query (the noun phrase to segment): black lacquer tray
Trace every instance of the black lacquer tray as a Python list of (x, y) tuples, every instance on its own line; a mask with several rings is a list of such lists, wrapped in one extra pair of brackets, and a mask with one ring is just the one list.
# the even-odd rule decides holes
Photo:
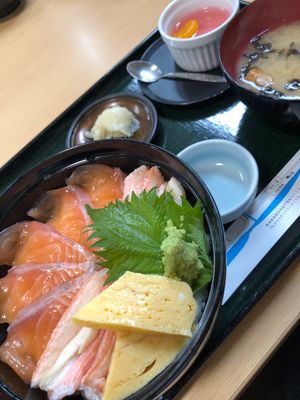
[[(297, 151), (300, 147), (300, 124), (293, 126), (280, 125), (251, 111), (236, 96), (230, 89), (209, 100), (188, 106), (167, 105), (155, 103), (159, 119), (157, 134), (153, 143), (176, 154), (188, 145), (204, 139), (220, 138), (238, 142), (250, 151), (256, 159), (260, 172), (259, 191), (266, 186)], [(126, 73), (126, 62), (141, 58), (145, 52), (160, 36), (156, 30), (102, 78), (35, 138), (0, 170), (0, 195), (17, 179), (26, 171), (48, 157), (66, 148), (66, 139), (70, 128), (74, 120), (81, 111), (90, 104), (107, 95), (126, 92), (143, 95), (141, 86)], [(171, 399), (216, 348), (241, 320), (297, 256), (300, 252), (300, 223), (299, 218), (263, 259), (243, 284), (243, 289), (238, 289), (221, 309), (209, 340), (204, 350), (188, 373), (164, 399)], [(0, 220), (5, 211), (0, 209)], [(15, 390), (21, 397), (25, 394)]]

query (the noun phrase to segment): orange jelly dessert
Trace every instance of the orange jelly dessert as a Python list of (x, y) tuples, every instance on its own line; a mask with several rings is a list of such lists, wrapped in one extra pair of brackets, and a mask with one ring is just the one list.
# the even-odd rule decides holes
[(197, 10), (196, 10), (191, 13), (184, 16), (179, 20), (175, 24), (171, 30), (171, 36), (178, 38), (185, 39), (205, 34), (215, 29), (226, 21), (230, 15), (230, 11), (224, 8), (220, 7), (203, 7)]

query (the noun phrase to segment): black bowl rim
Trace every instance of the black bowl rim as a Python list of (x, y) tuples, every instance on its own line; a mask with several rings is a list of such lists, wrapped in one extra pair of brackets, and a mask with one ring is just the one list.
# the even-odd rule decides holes
[[(89, 163), (97, 160), (95, 154), (107, 151), (117, 154), (128, 152), (127, 147), (136, 158), (142, 156), (137, 151), (146, 151), (146, 155), (139, 159), (143, 163), (146, 158), (149, 164), (156, 165), (166, 169), (176, 169), (168, 167), (167, 160), (161, 161), (149, 157), (149, 151), (159, 154), (175, 163), (175, 165), (183, 167), (187, 174), (181, 178), (185, 183), (189, 182), (190, 187), (194, 191), (193, 195), (200, 199), (203, 205), (204, 198), (200, 198), (198, 190), (201, 189), (207, 197), (208, 203), (212, 208), (212, 213), (216, 219), (216, 228), (219, 235), (218, 252), (214, 247), (214, 265), (212, 281), (206, 304), (190, 343), (185, 347), (183, 352), (162, 371), (140, 390), (126, 398), (126, 400), (151, 399), (160, 399), (162, 395), (169, 391), (183, 376), (191, 366), (198, 356), (206, 342), (213, 327), (223, 297), (226, 269), (226, 253), (224, 231), (220, 215), (214, 200), (206, 186), (198, 174), (183, 161), (169, 151), (152, 144), (133, 140), (119, 140), (105, 140), (89, 144), (78, 145), (60, 152), (36, 165), (13, 183), (0, 198), (0, 207), (18, 192), (16, 187), (27, 180), (34, 182), (34, 177), (41, 179), (51, 179), (51, 176), (61, 170), (54, 167), (59, 163), (65, 162), (65, 166), (78, 166), (80, 162)], [(11, 395), (12, 389), (0, 381), (0, 390)], [(25, 400), (14, 393), (13, 400)], [(216, 238), (212, 237), (212, 246), (215, 245)], [(185, 179), (192, 179), (192, 184)], [(15, 207), (14, 203), (11, 208)]]
[[(141, 140), (141, 142), (151, 142), (155, 137), (157, 132), (158, 124), (158, 114), (156, 109), (153, 103), (149, 99), (144, 96), (128, 92), (122, 92), (118, 93), (112, 94), (99, 98), (87, 106), (83, 108), (81, 112), (77, 116), (74, 120), (68, 132), (66, 139), (66, 147), (69, 148), (77, 146), (81, 146), (73, 144), (74, 132), (76, 127), (82, 118), (91, 110), (103, 102), (115, 98), (129, 98), (137, 100), (144, 104), (145, 107), (149, 112), (151, 116), (152, 127), (149, 130), (149, 132), (145, 140)], [(108, 140), (133, 140), (124, 138), (122, 139), (115, 139), (105, 139)], [(99, 140), (94, 142), (97, 143), (101, 141)], [(87, 144), (92, 144), (90, 143), (84, 143)]]

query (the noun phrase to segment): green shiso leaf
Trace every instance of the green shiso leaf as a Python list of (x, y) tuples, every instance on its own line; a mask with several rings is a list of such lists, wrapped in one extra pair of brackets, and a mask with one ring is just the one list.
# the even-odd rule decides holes
[(112, 282), (119, 278), (126, 270), (139, 273), (164, 275), (163, 254), (161, 248), (161, 244), (167, 236), (166, 227), (169, 220), (176, 228), (185, 230), (185, 241), (196, 243), (199, 255), (203, 268), (193, 283), (192, 288), (196, 290), (211, 280), (211, 263), (206, 248), (206, 240), (204, 228), (203, 216), (200, 204), (197, 202), (194, 207), (183, 197), (181, 206), (177, 204), (170, 193), (165, 192), (158, 198), (155, 188), (148, 192), (143, 192), (138, 196), (132, 193), (130, 202), (127, 198), (124, 202), (119, 201), (109, 204), (106, 208), (96, 209), (87, 206), (87, 211), (93, 222), (89, 229), (93, 232), (89, 238), (97, 241), (92, 245), (96, 254), (107, 260), (100, 264), (109, 269), (109, 276), (106, 283)]

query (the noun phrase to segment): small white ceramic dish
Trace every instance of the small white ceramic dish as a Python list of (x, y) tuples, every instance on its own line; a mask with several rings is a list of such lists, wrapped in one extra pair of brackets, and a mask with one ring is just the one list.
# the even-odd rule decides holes
[[(160, 16), (158, 23), (158, 28), (162, 38), (170, 51), (176, 63), (183, 69), (188, 71), (199, 72), (213, 69), (219, 65), (219, 46), (222, 35), (225, 29), (237, 12), (239, 8), (239, 0), (173, 0), (163, 11)], [(219, 7), (228, 10), (230, 14), (226, 21), (216, 28), (205, 34), (186, 39), (174, 38), (170, 33), (172, 29), (180, 19), (187, 15), (189, 15), (203, 7)]]
[(194, 144), (181, 151), (178, 156), (194, 169), (203, 180), (214, 198), (222, 218), (223, 223), (231, 222), (241, 215), (250, 207), (256, 195), (259, 175), (256, 161), (249, 151), (239, 144), (230, 141), (219, 139), (211, 139), (202, 141)]

